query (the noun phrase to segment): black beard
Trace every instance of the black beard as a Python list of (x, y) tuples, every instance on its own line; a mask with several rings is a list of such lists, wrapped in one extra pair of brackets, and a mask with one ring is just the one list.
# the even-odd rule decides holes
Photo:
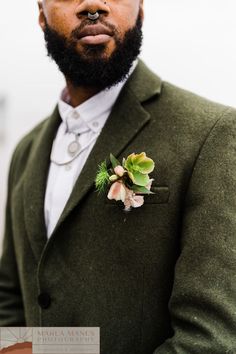
[(127, 76), (134, 62), (140, 53), (142, 42), (142, 22), (140, 14), (134, 27), (126, 32), (122, 41), (119, 37), (119, 34), (115, 28), (104, 21), (100, 20), (98, 21), (113, 30), (116, 47), (114, 51), (109, 57), (106, 57), (105, 45), (88, 45), (84, 47), (85, 49), (83, 54), (78, 52), (76, 48), (77, 41), (76, 41), (79, 31), (88, 23), (87, 19), (80, 27), (72, 32), (70, 39), (68, 39), (53, 29), (46, 23), (46, 25), (44, 33), (48, 54), (57, 64), (60, 70), (73, 86), (78, 87), (95, 88), (99, 90), (107, 89), (124, 80)]

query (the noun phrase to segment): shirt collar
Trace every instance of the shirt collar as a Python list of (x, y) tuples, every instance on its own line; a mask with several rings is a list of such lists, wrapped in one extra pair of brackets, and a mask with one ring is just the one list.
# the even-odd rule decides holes
[(89, 99), (76, 107), (72, 107), (69, 103), (69, 97), (68, 93), (67, 88), (64, 89), (59, 100), (58, 105), (59, 112), (63, 122), (67, 125), (67, 129), (72, 132), (77, 131), (81, 133), (84, 130), (91, 130), (95, 133), (98, 133), (103, 127), (109, 114), (111, 111), (114, 104), (118, 97), (121, 90), (126, 82), (128, 78), (134, 70), (137, 64), (137, 61), (135, 61), (130, 71), (128, 76), (125, 80), (110, 88), (102, 91), (93, 96)]

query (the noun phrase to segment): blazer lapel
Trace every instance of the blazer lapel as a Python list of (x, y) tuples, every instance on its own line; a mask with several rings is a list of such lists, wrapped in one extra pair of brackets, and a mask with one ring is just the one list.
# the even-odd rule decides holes
[(38, 261), (47, 240), (44, 212), (44, 199), (48, 172), (50, 161), (50, 156), (53, 140), (58, 127), (61, 121), (57, 107), (50, 118), (45, 122), (42, 129), (33, 142), (33, 146), (30, 155), (28, 164), (25, 172), (24, 187), (24, 208), (26, 229), (31, 245), (34, 254), (37, 261)]
[(161, 80), (151, 73), (141, 61), (132, 76), (128, 81), (121, 93), (91, 153), (76, 183), (69, 199), (53, 233), (54, 234), (76, 205), (77, 206), (93, 186), (98, 167), (101, 162), (109, 159), (110, 152), (118, 157), (127, 146), (143, 128), (147, 124), (150, 119), (150, 115), (143, 107), (141, 103), (149, 99), (154, 95), (159, 94), (161, 89)]
[(98, 166), (105, 158), (108, 162), (109, 154), (113, 153), (117, 158), (131, 141), (135, 138), (148, 122), (151, 119), (149, 113), (143, 108), (142, 103), (148, 100), (155, 95), (159, 94), (161, 90), (161, 80), (150, 72), (141, 61), (125, 85), (89, 157), (75, 185), (70, 197), (58, 222), (55, 229), (48, 242), (44, 214), (44, 201), (48, 172), (50, 164), (50, 155), (53, 141), (61, 120), (57, 107), (52, 115), (44, 124), (42, 129), (33, 142), (33, 144), (25, 174), (24, 191), (24, 206), (26, 230), (37, 262), (39, 261), (48, 245), (54, 239), (55, 233), (74, 208), (81, 202), (86, 195), (94, 186), (94, 182)]

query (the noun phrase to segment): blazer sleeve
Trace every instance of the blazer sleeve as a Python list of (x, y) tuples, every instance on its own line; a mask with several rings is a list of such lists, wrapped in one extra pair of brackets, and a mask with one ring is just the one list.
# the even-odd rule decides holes
[(224, 115), (213, 127), (200, 151), (194, 166), (189, 184), (184, 206), (181, 235), (181, 252), (175, 268), (174, 284), (169, 304), (169, 309), (174, 333), (173, 337), (168, 339), (159, 347), (155, 350), (154, 354), (221, 354), (225, 353), (236, 354), (236, 116), (235, 111), (229, 109)]
[(8, 193), (6, 209), (5, 226), (5, 230), (4, 234), (3, 243), (2, 254), (0, 260), (0, 326), (25, 326), (24, 310), (19, 278), (13, 239), (11, 217), (11, 192), (13, 183), (13, 179), (14, 153), (12, 160), (9, 173), (8, 182)]

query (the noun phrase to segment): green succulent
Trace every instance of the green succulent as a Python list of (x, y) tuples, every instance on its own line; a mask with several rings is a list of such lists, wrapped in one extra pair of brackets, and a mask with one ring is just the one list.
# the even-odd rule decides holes
[(135, 185), (144, 187), (147, 186), (150, 181), (150, 179), (148, 175), (150, 173), (154, 170), (155, 165), (154, 161), (146, 156), (146, 153), (143, 152), (139, 154), (133, 154), (129, 155), (127, 159), (123, 161), (123, 165), (124, 167), (128, 172), (129, 177)]

